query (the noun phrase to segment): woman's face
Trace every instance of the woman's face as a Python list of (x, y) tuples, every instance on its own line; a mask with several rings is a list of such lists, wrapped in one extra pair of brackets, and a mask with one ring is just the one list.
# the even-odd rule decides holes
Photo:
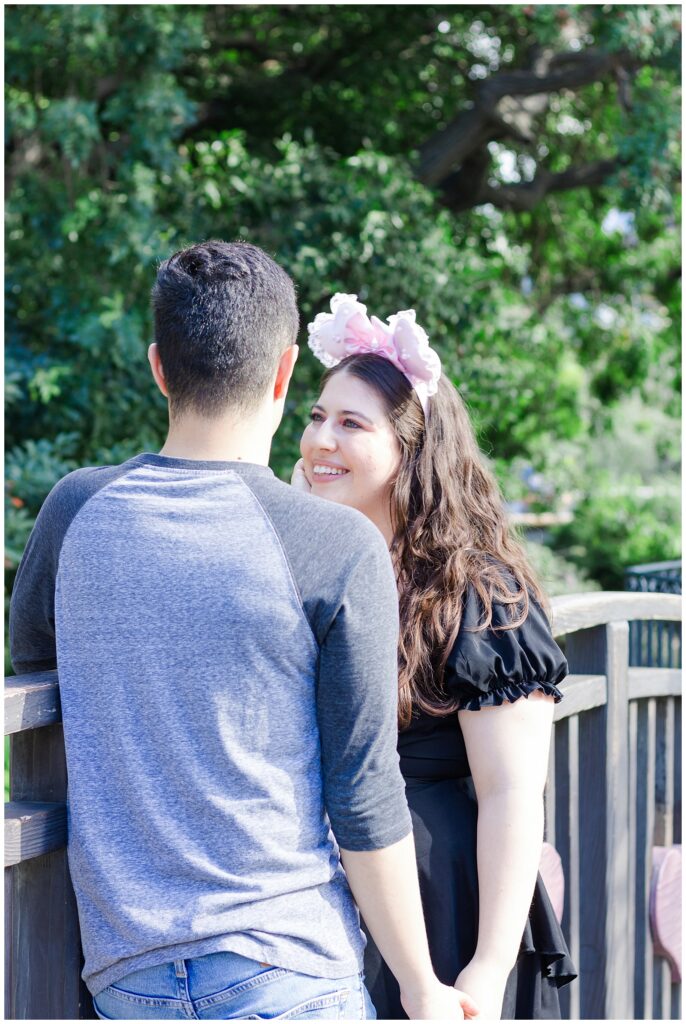
[(387, 418), (381, 399), (370, 386), (342, 370), (329, 379), (311, 414), (311, 421), (304, 431), (300, 445), (306, 475), (311, 484), (313, 494), (353, 507), (367, 515), (390, 540), (390, 497), (391, 485), (399, 467), (401, 455), (399, 443)]

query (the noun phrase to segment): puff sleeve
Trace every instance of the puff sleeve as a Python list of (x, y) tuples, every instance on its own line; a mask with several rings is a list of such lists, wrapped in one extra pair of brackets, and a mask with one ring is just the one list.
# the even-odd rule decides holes
[(500, 705), (505, 701), (512, 702), (537, 690), (554, 697), (556, 703), (564, 696), (557, 686), (568, 673), (567, 661), (552, 636), (548, 621), (540, 605), (530, 596), (528, 617), (520, 626), (513, 629), (502, 629), (508, 622), (507, 606), (493, 602), (492, 626), (484, 630), (474, 631), (482, 617), (479, 599), (471, 586), (466, 594), (461, 627), (446, 664), (444, 684), (449, 695), (459, 701), (459, 710), (478, 710), (482, 707)]

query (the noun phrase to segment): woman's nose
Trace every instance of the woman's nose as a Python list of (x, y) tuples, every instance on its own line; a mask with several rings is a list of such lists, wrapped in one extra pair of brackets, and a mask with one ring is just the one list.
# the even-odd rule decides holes
[(334, 431), (328, 421), (323, 421), (319, 426), (317, 433), (316, 443), (320, 449), (330, 451), (334, 449), (337, 445)]

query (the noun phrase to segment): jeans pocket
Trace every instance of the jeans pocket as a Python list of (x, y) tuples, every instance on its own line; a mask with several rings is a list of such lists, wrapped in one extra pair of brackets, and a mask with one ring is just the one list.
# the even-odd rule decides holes
[(100, 1019), (147, 1020), (189, 1019), (181, 1000), (163, 997), (155, 998), (109, 986), (93, 998), (94, 1009)]
[(342, 989), (306, 1000), (283, 1012), (274, 1015), (266, 1014), (256, 1014), (246, 1015), (246, 1020), (276, 1020), (341, 1019), (341, 1011), (350, 994), (350, 990)]

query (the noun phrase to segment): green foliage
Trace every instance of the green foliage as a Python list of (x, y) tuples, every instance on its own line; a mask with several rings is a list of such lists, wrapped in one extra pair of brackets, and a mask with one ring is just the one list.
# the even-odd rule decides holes
[[(594, 553), (591, 529), (607, 530), (589, 495), (603, 492), (593, 453), (615, 430), (615, 413), (631, 396), (663, 425), (645, 449), (666, 448), (679, 410), (679, 200), (673, 181), (677, 161), (678, 8), (661, 6), (365, 6), (9, 5), (6, 16), (8, 189), (6, 237), (7, 560), (15, 568), (33, 519), (51, 485), (73, 466), (120, 461), (140, 450), (158, 450), (166, 427), (166, 405), (150, 379), (145, 352), (151, 337), (149, 294), (157, 263), (181, 246), (206, 237), (247, 238), (273, 254), (297, 281), (302, 314), (301, 357), (271, 464), (287, 480), (322, 369), (305, 347), (305, 325), (337, 290), (357, 293), (380, 316), (412, 305), (465, 399), (509, 499), (532, 498), (519, 478), (522, 467), (533, 466), (549, 480), (544, 508), (573, 492), (589, 525), (583, 537), (566, 539), (578, 571), (609, 578)], [(512, 214), (485, 205), (455, 217), (414, 176), (415, 150), (471, 100), (473, 83), (500, 70), (528, 66), (533, 47), (596, 47), (631, 51), (643, 62), (633, 85), (633, 109), (620, 108), (615, 84), (599, 83), (551, 96), (529, 155), (521, 145), (491, 145), (493, 182), (506, 180), (507, 160), (524, 181), (531, 153), (553, 170), (622, 152), (623, 171), (603, 187), (553, 194), (530, 213)], [(650, 549), (673, 555), (673, 534), (655, 527)], [(612, 540), (614, 564), (635, 552), (619, 534)], [(657, 456), (639, 475), (645, 488), (666, 460)], [(623, 229), (602, 228), (612, 210), (625, 216)], [(620, 471), (606, 487), (623, 487)]]
[(620, 590), (624, 588), (624, 572), (627, 566), (679, 558), (681, 548), (679, 527), (680, 511), (680, 480), (675, 476), (649, 488), (641, 486), (639, 479), (625, 478), (621, 491), (607, 478), (598, 480), (594, 491), (583, 498), (576, 507), (572, 522), (555, 529), (552, 538), (553, 547), (566, 558), (584, 566), (585, 571), (602, 584), (603, 589)]

